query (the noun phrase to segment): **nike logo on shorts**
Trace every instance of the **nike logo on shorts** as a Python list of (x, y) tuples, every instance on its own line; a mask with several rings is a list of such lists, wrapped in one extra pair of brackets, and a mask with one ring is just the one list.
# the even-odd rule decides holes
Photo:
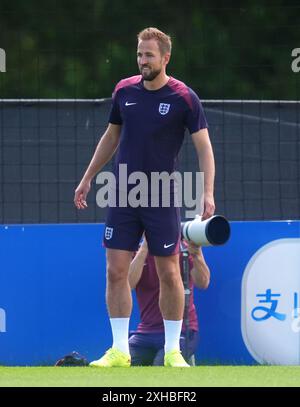
[(168, 248), (174, 245), (176, 243), (172, 243), (170, 244), (166, 245), (168, 244), (164, 244), (164, 248)]
[(137, 102), (133, 103), (130, 103), (126, 101), (125, 106), (128, 106), (137, 104)]

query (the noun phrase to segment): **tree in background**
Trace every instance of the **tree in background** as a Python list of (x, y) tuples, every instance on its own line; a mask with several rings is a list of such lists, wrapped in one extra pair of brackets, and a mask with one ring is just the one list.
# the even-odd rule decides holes
[(96, 98), (109, 97), (115, 84), (120, 78), (136, 74), (136, 33), (147, 26), (156, 26), (172, 36), (174, 52), (167, 72), (186, 82), (204, 98), (298, 99), (300, 94), (300, 75), (291, 71), (291, 50), (300, 46), (299, 39), (300, 24), (299, 19), (300, 5), (295, 1), (286, 5), (284, 0), (270, 2), (258, 0), (232, 1), (223, 2), (212, 0), (202, 2), (154, 0), (145, 4), (139, 0), (123, 1), (112, 0), (58, 1), (17, 0), (13, 1), (2, 0), (0, 4), (0, 47), (6, 50), (7, 60), (7, 73), (0, 73), (0, 98)]

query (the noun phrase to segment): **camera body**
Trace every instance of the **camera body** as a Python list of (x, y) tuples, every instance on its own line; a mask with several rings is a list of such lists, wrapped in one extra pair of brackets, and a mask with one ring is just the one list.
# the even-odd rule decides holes
[(229, 223), (226, 218), (220, 215), (215, 215), (203, 221), (199, 215), (197, 215), (194, 220), (183, 222), (181, 224), (181, 235), (185, 240), (194, 242), (196, 245), (205, 246), (215, 246), (222, 245), (227, 242), (230, 236), (230, 227)]

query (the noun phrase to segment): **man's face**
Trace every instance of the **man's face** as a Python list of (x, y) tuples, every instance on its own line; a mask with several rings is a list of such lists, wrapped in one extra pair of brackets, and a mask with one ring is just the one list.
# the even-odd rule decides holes
[(157, 42), (156, 40), (142, 40), (138, 42), (137, 55), (137, 61), (140, 72), (144, 80), (151, 81), (155, 79), (165, 67), (169, 59), (169, 54), (162, 56)]

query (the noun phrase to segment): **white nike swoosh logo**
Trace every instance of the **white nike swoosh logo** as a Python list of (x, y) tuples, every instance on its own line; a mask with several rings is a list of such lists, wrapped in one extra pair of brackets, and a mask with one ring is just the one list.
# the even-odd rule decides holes
[(134, 103), (130, 103), (126, 101), (125, 106), (128, 106), (138, 104), (136, 102)]
[(164, 244), (164, 248), (167, 248), (172, 246), (176, 243), (174, 243), (167, 245), (168, 244)]

